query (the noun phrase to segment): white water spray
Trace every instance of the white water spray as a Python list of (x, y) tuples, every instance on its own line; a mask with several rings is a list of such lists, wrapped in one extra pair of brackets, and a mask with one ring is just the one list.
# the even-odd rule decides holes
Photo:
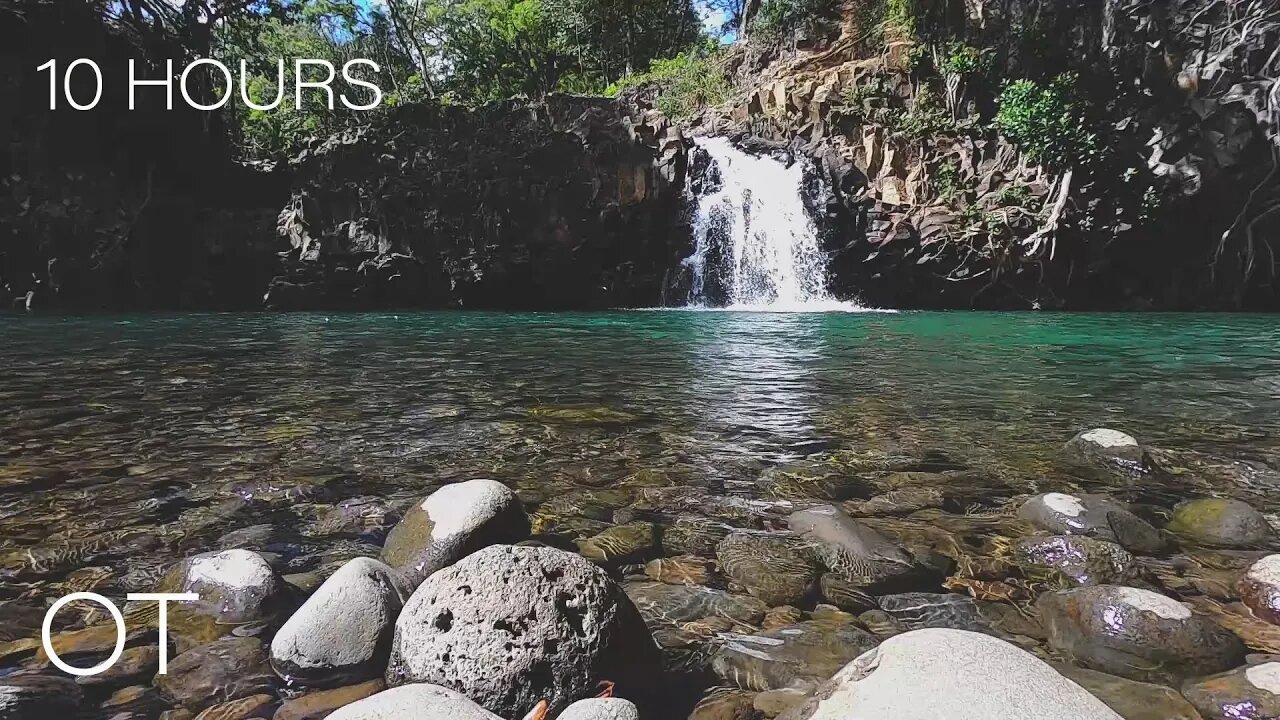
[(691, 306), (709, 307), (712, 281), (722, 287), (730, 310), (784, 311), (857, 310), (856, 304), (838, 302), (828, 293), (827, 259), (818, 240), (816, 230), (804, 207), (802, 195), (803, 168), (799, 162), (788, 167), (774, 158), (753, 156), (736, 149), (726, 138), (705, 138), (698, 143), (711, 157), (722, 181), (719, 188), (698, 198), (694, 222), (695, 251), (686, 261), (692, 272)]

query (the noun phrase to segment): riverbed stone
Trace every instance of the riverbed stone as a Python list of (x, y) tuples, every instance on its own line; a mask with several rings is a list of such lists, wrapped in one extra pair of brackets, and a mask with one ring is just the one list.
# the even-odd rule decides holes
[(713, 670), (724, 682), (746, 689), (761, 691), (791, 687), (808, 689), (816, 686), (848, 662), (879, 642), (875, 636), (859, 627), (854, 616), (836, 610), (814, 619), (753, 634), (722, 634), (723, 645), (712, 661)]
[(664, 529), (662, 537), (662, 548), (669, 554), (694, 555), (713, 558), (717, 544), (732, 532), (733, 528), (721, 522), (703, 517), (682, 516), (678, 518), (669, 526)]
[(1260, 559), (1251, 565), (1237, 583), (1236, 588), (1242, 601), (1256, 616), (1273, 624), (1280, 624), (1280, 554), (1271, 554)]
[(277, 701), (274, 696), (266, 694), (259, 694), (233, 700), (210, 707), (196, 715), (194, 720), (246, 720), (270, 717)]
[(288, 586), (262, 555), (247, 549), (230, 549), (221, 551), (199, 554), (182, 561), (167, 572), (161, 582), (158, 591), (194, 593), (200, 597), (197, 601), (182, 604), (179, 612), (193, 613), (213, 617), (218, 623), (226, 625), (257, 621), (268, 620), (287, 608), (292, 599)]
[(717, 687), (712, 689), (699, 700), (687, 720), (759, 720), (760, 715), (754, 708), (754, 700), (756, 692), (727, 687)]
[(197, 712), (213, 705), (257, 694), (270, 694), (280, 682), (270, 666), (266, 647), (258, 638), (244, 637), (225, 637), (204, 646), (190, 650), (169, 660), (166, 674), (154, 676), (153, 684), (166, 700)]
[(615, 697), (607, 698), (591, 698), (578, 701), (571, 705), (559, 716), (558, 720), (639, 720), (640, 715), (636, 706), (628, 700)]
[(1126, 503), (1104, 495), (1074, 494), (1051, 492), (1034, 496), (1022, 504), (1017, 513), (1018, 517), (1054, 534), (1088, 536), (1116, 542), (1132, 552), (1153, 555), (1163, 549), (1166, 543), (1159, 531), (1131, 512)]
[(604, 571), (581, 556), (547, 547), (498, 546), (488, 547), (429, 577), (407, 602), (397, 622), (386, 679), (390, 687), (425, 681), (456, 689), (489, 710), (508, 717), (520, 717), (542, 699), (548, 699), (553, 716), (575, 701), (593, 695), (599, 680), (613, 681), (620, 696), (638, 698), (651, 690), (661, 663), (659, 652), (641, 616), (627, 595)]
[(772, 606), (801, 603), (814, 589), (819, 573), (818, 563), (804, 543), (793, 536), (740, 533), (734, 533), (719, 543), (716, 555), (721, 568), (727, 577), (743, 586), (753, 596)]
[(879, 598), (879, 608), (891, 616), (902, 626), (909, 630), (932, 628), (946, 628), (993, 634), (997, 634), (987, 617), (983, 615), (977, 603), (972, 597), (951, 593), (934, 593), (915, 592), (887, 595)]
[(649, 561), (644, 568), (645, 575), (651, 580), (671, 584), (700, 586), (708, 584), (714, 575), (714, 564), (711, 560), (693, 555), (683, 555), (669, 558), (659, 558)]
[(1188, 682), (1183, 685), (1183, 693), (1206, 720), (1257, 720), (1280, 718), (1280, 662), (1267, 662), (1259, 664), (1250, 665), (1212, 676)]
[[(328, 716), (327, 720), (503, 720), (498, 716), (488, 711), (459, 692), (441, 686), (424, 683), (415, 683), (389, 689), (340, 708)], [(524, 718), (522, 713), (511, 717)]]
[(354, 558), (344, 565), (327, 580), (278, 631), (271, 643), (271, 663), (276, 672), (289, 683), (318, 687), (334, 687), (380, 677), (385, 669), (396, 619), (409, 592), (403, 580), (388, 565), (369, 558)]
[(1061, 663), (1052, 665), (1058, 672), (1087, 690), (1126, 720), (1201, 720), (1196, 708), (1174, 689), (1161, 685), (1140, 682), (1097, 671)]
[(1063, 454), (1067, 461), (1079, 467), (1128, 475), (1141, 475), (1149, 471), (1145, 451), (1134, 437), (1121, 431), (1105, 428), (1096, 428), (1078, 433), (1063, 447)]
[(444, 486), (407, 510), (404, 516), (388, 534), (380, 559), (403, 574), (406, 580), (415, 587), (433, 573), (486, 546), (518, 542), (529, 537), (530, 521), (515, 493), (501, 483), (486, 479), (477, 479)]
[(285, 701), (273, 715), (271, 720), (323, 720), (336, 710), (385, 690), (385, 682), (379, 678), (361, 683), (343, 687), (311, 692)]
[(72, 678), (44, 675), (18, 675), (0, 678), (0, 716), (6, 720), (45, 720), (49, 718), (74, 717), (80, 712), (83, 701), (82, 690)]
[(722, 617), (747, 625), (758, 625), (769, 608), (766, 604), (754, 597), (704, 587), (653, 582), (630, 582), (625, 584), (625, 591), (650, 627), (666, 624), (681, 624), (709, 617)]
[(857, 477), (833, 466), (821, 463), (798, 463), (790, 465), (767, 468), (761, 475), (758, 485), (765, 496), (785, 500), (808, 500), (837, 501), (849, 499), (866, 486)]
[(1020, 720), (1121, 720), (1119, 716), (1099, 700), (1031, 654), (1011, 644), (980, 633), (938, 628), (912, 631), (889, 639), (844, 666), (805, 701), (780, 716), (782, 720), (847, 720), (851, 718), (892, 718), (896, 720), (989, 720), (993, 718), (1016, 718)]
[(1237, 637), (1212, 621), (1171, 598), (1149, 590), (1113, 585), (1100, 585), (1046, 593), (1040, 596), (1036, 605), (1049, 636), (1049, 645), (1090, 668), (1140, 681), (1167, 684), (1191, 676), (1223, 671), (1243, 662), (1245, 648)]
[(82, 686), (120, 686), (140, 682), (149, 682), (158, 670), (159, 654), (158, 644), (125, 648), (117, 662), (101, 673), (76, 677), (76, 682)]
[(610, 527), (597, 534), (578, 543), (579, 552), (588, 559), (606, 567), (613, 567), (624, 563), (641, 561), (652, 556), (660, 547), (657, 528), (652, 522), (638, 521)]
[(1202, 498), (1180, 502), (1173, 510), (1167, 529), (1187, 541), (1205, 546), (1234, 548), (1256, 547), (1265, 543), (1272, 537), (1272, 530), (1263, 515), (1244, 501), (1225, 498)]
[(1013, 546), (1013, 560), (1022, 568), (1033, 575), (1056, 572), (1076, 585), (1117, 584), (1130, 579), (1135, 573), (1133, 556), (1118, 544), (1085, 536), (1069, 535), (1059, 535), (1046, 537), (1032, 537), (1019, 539)]
[(894, 589), (907, 589), (900, 586), (921, 574), (912, 557), (906, 550), (878, 532), (831, 505), (820, 505), (792, 513), (787, 519), (790, 529), (808, 543), (819, 562), (828, 570), (838, 574), (852, 586), (871, 592), (888, 592)]

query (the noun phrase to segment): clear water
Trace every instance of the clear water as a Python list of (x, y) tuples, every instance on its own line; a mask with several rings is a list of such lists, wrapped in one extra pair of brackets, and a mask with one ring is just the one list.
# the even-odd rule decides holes
[[(1274, 472), (1280, 468), (1280, 325), (1273, 316), (1154, 315), (615, 312), (602, 314), (208, 315), (70, 318), (0, 316), (0, 600), (40, 604), (73, 588), (74, 562), (36, 577), (6, 576), (5, 559), (125, 528), (146, 528), (156, 542), (97, 563), (108, 578), (95, 591), (118, 597), (183, 555), (215, 548), (227, 531), (266, 523), (275, 528), (268, 548), (289, 571), (304, 571), (332, 558), (333, 542), (307, 533), (317, 511), (352, 496), (376, 496), (399, 508), (446, 482), (485, 475), (515, 486), (529, 505), (582, 488), (608, 488), (644, 469), (725, 497), (754, 498), (763, 468), (826, 452), (941, 453), (960, 465), (986, 469), (1002, 478), (1008, 495), (975, 498), (993, 504), (1019, 492), (1082, 487), (1051, 462), (1062, 443), (1082, 428), (1119, 428), (1154, 446), (1198, 453), (1220, 467), (1249, 467), (1248, 484), (1213, 476), (1201, 491), (1240, 496), (1272, 514), (1280, 507)], [(203, 512), (237, 497), (259, 501), (216, 522), (196, 522)], [(1184, 487), (1139, 489), (1159, 503), (1171, 503), (1187, 492)], [(0, 632), (20, 638), (32, 628), (8, 628), (0, 617)], [(377, 551), (359, 543), (347, 553)]]
[[(695, 250), (687, 262), (693, 273), (692, 306), (709, 305), (705, 290), (712, 274), (726, 290), (729, 308), (744, 310), (812, 310), (857, 309), (856, 305), (839, 303), (828, 293), (827, 258), (820, 245), (813, 222), (807, 215), (802, 196), (803, 167), (799, 161), (789, 167), (774, 158), (753, 156), (735, 148), (727, 138), (703, 138), (698, 145), (710, 155), (721, 182), (714, 190), (696, 198), (694, 224)], [(718, 263), (710, 260), (718, 253), (724, 259)]]

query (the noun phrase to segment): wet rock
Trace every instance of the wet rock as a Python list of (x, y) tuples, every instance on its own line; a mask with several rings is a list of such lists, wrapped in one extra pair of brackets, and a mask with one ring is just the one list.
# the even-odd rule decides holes
[(789, 527), (809, 544), (820, 563), (832, 572), (836, 573), (853, 586), (870, 592), (887, 591), (918, 576), (920, 572), (910, 554), (884, 536), (830, 505), (823, 505), (792, 513), (788, 518)]
[(1185, 683), (1182, 689), (1184, 695), (1206, 720), (1260, 720), (1280, 717), (1280, 662), (1268, 662), (1260, 664), (1245, 666), (1228, 672)]
[(355, 685), (327, 690), (315, 691), (284, 702), (274, 714), (271, 720), (323, 720), (336, 710), (385, 690), (385, 682), (380, 678)]
[(762, 692), (753, 699), (753, 707), (767, 718), (774, 718), (793, 708), (798, 706), (808, 697), (808, 693), (798, 688), (785, 688)]
[(1178, 692), (1166, 686), (1139, 682), (1100, 672), (1064, 664), (1054, 664), (1053, 667), (1066, 677), (1087, 690), (1126, 720), (1202, 720), (1195, 708)]
[(761, 623), (761, 627), (766, 630), (773, 629), (797, 623), (803, 618), (803, 612), (796, 607), (787, 605), (771, 608), (765, 615)]
[(1191, 675), (1201, 675), (1221, 671), (1239, 664), (1244, 658), (1244, 646), (1237, 637), (1205, 617), (1193, 613), (1186, 605), (1154, 592), (1125, 586), (1102, 585), (1047, 593), (1040, 596), (1036, 605), (1049, 636), (1050, 646), (1090, 668), (1144, 682), (1170, 683)]
[(1046, 493), (1029, 498), (1018, 510), (1017, 517), (1055, 534), (1089, 536), (1117, 542), (1132, 552), (1151, 554), (1159, 552), (1166, 544), (1157, 530), (1131, 512), (1123, 502), (1101, 495), (1074, 495), (1063, 493)]
[(863, 490), (864, 485), (854, 476), (825, 464), (799, 464), (765, 469), (759, 480), (759, 488), (768, 497), (786, 500), (800, 500), (811, 499), (829, 501), (837, 501), (849, 499)]
[(379, 561), (366, 558), (357, 558), (350, 561), (330, 577), (279, 630), (271, 643), (271, 665), (286, 682), (321, 687), (331, 687), (379, 677), (385, 669), (395, 622), (410, 591), (392, 569)]
[(99, 674), (94, 675), (78, 676), (75, 681), (82, 686), (111, 685), (118, 686), (148, 681), (157, 673), (159, 658), (159, 646), (153, 645), (127, 648), (123, 651), (118, 661)]
[(856, 613), (877, 607), (875, 598), (863, 590), (856, 584), (835, 573), (826, 573), (821, 576), (819, 584), (823, 598), (841, 609), (852, 613)]
[(714, 616), (723, 617), (742, 624), (759, 625), (769, 607), (757, 598), (696, 586), (681, 586), (652, 582), (626, 583), (625, 590), (650, 628), (661, 624), (679, 624)]
[(381, 541), (399, 520), (399, 514), (379, 498), (371, 497), (357, 497), (344, 500), (333, 507), (325, 509), (304, 531), (308, 534), (322, 537), (331, 536), (341, 536), (366, 538), (376, 541)]
[(276, 703), (276, 699), (272, 695), (260, 694), (237, 699), (208, 708), (195, 716), (195, 720), (246, 720), (252, 718), (266, 718), (271, 716), (271, 712)]
[(1141, 475), (1149, 470), (1145, 452), (1134, 437), (1120, 431), (1103, 428), (1098, 428), (1079, 433), (1066, 443), (1062, 453), (1067, 461), (1079, 467), (1124, 475)]
[(1167, 526), (1168, 530), (1193, 543), (1216, 547), (1256, 547), (1268, 541), (1272, 535), (1272, 530), (1264, 517), (1259, 512), (1243, 501), (1221, 498), (1205, 498), (1185, 501), (1177, 505)]
[(1026, 571), (1033, 575), (1041, 575), (1047, 571), (1056, 571), (1077, 585), (1115, 584), (1124, 582), (1134, 575), (1134, 557), (1118, 544), (1085, 536), (1061, 535), (1057, 536), (1024, 538), (1016, 542), (1013, 548), (1014, 561)]
[(1260, 559), (1248, 568), (1237, 584), (1236, 588), (1242, 601), (1256, 616), (1273, 624), (1280, 624), (1280, 554), (1273, 554)]
[(147, 718), (157, 715), (166, 707), (165, 701), (154, 688), (145, 686), (128, 686), (113, 693), (100, 707), (105, 716), (110, 718), (127, 717)]
[(860, 623), (879, 638), (884, 639), (907, 632), (907, 628), (890, 614), (882, 610), (876, 609), (863, 612), (857, 617)]
[(613, 526), (596, 535), (578, 543), (579, 552), (589, 560), (605, 566), (615, 566), (624, 563), (642, 561), (653, 554), (660, 548), (656, 526), (649, 522), (632, 522), (621, 525)]
[(790, 604), (800, 604), (813, 589), (819, 574), (818, 564), (806, 545), (793, 537), (787, 536), (736, 533), (727, 537), (718, 545), (716, 555), (720, 566), (727, 577), (745, 587), (750, 594), (771, 606)]
[(712, 561), (691, 554), (668, 558), (658, 558), (647, 563), (644, 569), (645, 575), (652, 580), (663, 583), (689, 585), (705, 585), (710, 582), (714, 573)]
[(663, 531), (662, 545), (665, 552), (672, 554), (695, 555), (705, 557), (712, 557), (719, 542), (727, 536), (733, 529), (721, 522), (699, 517), (680, 517)]
[(213, 705), (253, 695), (271, 693), (279, 682), (269, 663), (266, 648), (259, 639), (246, 637), (226, 637), (204, 646), (182, 653), (168, 662), (167, 674), (155, 676), (153, 683), (161, 695), (170, 702), (181, 705), (193, 711), (202, 710)]
[(221, 624), (234, 624), (268, 619), (285, 608), (291, 600), (287, 585), (262, 556), (255, 552), (243, 549), (232, 549), (198, 555), (185, 559), (167, 573), (160, 584), (159, 592), (180, 592), (197, 593), (199, 601), (182, 604), (181, 610), (214, 617)]
[(382, 561), (402, 572), (408, 582), (415, 587), (433, 573), (456, 562), (470, 554), (490, 545), (519, 542), (529, 536), (530, 522), (516, 494), (504, 485), (492, 480), (478, 479), (444, 486), (410, 509), (389, 534), (381, 556)]
[[(419, 683), (392, 688), (345, 706), (328, 716), (327, 720), (503, 720), (498, 716), (489, 712), (460, 693), (437, 685)], [(523, 718), (522, 714), (513, 717)]]
[(861, 502), (851, 501), (846, 505), (854, 505), (855, 514), (869, 516), (899, 514), (904, 514), (927, 508), (941, 508), (947, 498), (941, 487), (927, 486), (924, 487), (912, 487), (889, 491)]
[(720, 687), (713, 689), (697, 703), (687, 720), (757, 720), (760, 716), (752, 704), (757, 693), (731, 688)]
[(629, 701), (621, 698), (611, 697), (609, 698), (591, 698), (575, 702), (571, 705), (559, 716), (558, 720), (639, 720), (639, 712), (635, 705)]
[(811, 688), (829, 677), (842, 666), (879, 642), (875, 636), (858, 627), (853, 616), (836, 611), (823, 617), (750, 635), (728, 634), (724, 636), (724, 644), (716, 654), (712, 664), (715, 673), (727, 683), (746, 689), (761, 691), (791, 687)]
[(879, 598), (879, 606), (902, 626), (909, 630), (932, 628), (945, 628), (992, 634), (996, 633), (974, 599), (965, 595), (915, 592), (889, 595)]
[(84, 696), (79, 686), (71, 678), (38, 675), (0, 677), (0, 716), (8, 720), (44, 720), (48, 718), (75, 717), (80, 711)]
[(1119, 716), (1099, 700), (1065, 678), (1041, 660), (1011, 644), (982, 634), (948, 629), (923, 629), (893, 637), (848, 664), (820, 687), (809, 699), (781, 716), (782, 720), (845, 720), (849, 718), (892, 718), (896, 720), (988, 720), (992, 718), (1015, 718), (1022, 720), (1119, 720)]
[(425, 681), (457, 689), (495, 713), (519, 718), (541, 699), (548, 699), (553, 716), (576, 700), (591, 696), (599, 679), (614, 681), (619, 695), (637, 699), (649, 691), (661, 664), (658, 649), (632, 601), (601, 569), (580, 556), (549, 548), (490, 546), (429, 577), (410, 598), (398, 619), (386, 679), (390, 687)]

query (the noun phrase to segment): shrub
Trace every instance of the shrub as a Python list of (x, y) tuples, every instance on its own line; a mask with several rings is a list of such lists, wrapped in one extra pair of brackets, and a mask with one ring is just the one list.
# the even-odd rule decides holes
[(1077, 78), (1072, 74), (1062, 74), (1046, 85), (1024, 79), (1009, 84), (1000, 95), (996, 123), (997, 128), (1005, 137), (1021, 146), (1032, 161), (1046, 163), (1056, 167), (1081, 166), (1091, 164), (1099, 152), (1099, 137), (1090, 128), (1076, 90)]
[(628, 76), (606, 88), (605, 95), (613, 97), (630, 88), (646, 85), (656, 85), (658, 93), (657, 108), (667, 116), (676, 119), (688, 118), (704, 107), (720, 104), (730, 96), (731, 88), (720, 62), (721, 53), (718, 49), (697, 48), (668, 59), (651, 61), (648, 71)]
[(823, 23), (835, 19), (839, 9), (839, 3), (835, 0), (764, 0), (751, 22), (751, 32), (776, 41), (802, 27), (811, 30), (815, 29)]

